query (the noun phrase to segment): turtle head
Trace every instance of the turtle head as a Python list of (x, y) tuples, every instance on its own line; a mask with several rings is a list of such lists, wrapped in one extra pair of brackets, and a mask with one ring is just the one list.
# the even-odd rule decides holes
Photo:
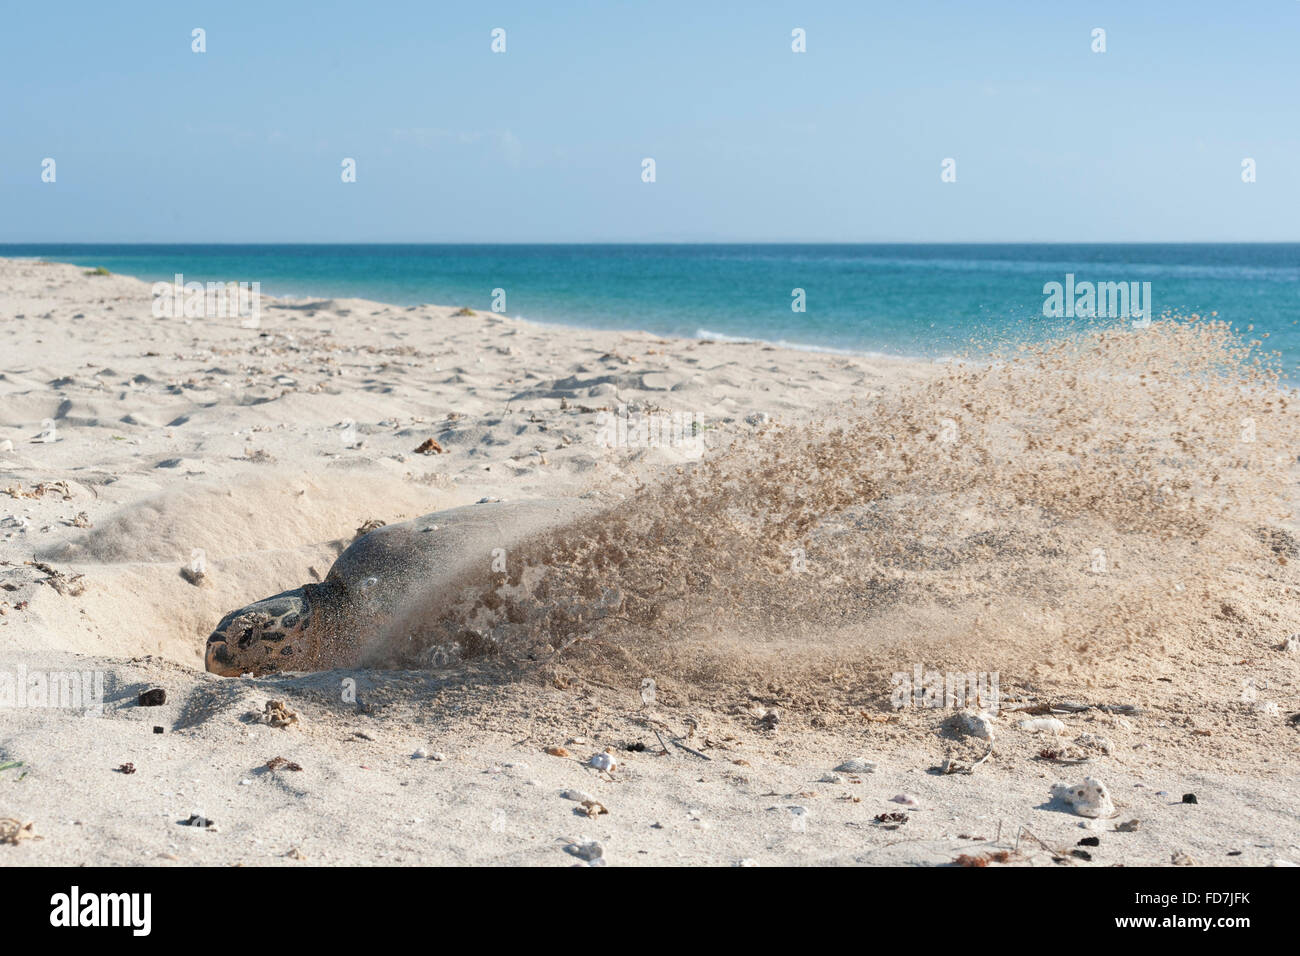
[(225, 615), (208, 639), (205, 655), (206, 670), (222, 676), (237, 676), (248, 673), (258, 676), (283, 670), (310, 669), (301, 661), (314, 657), (319, 648), (319, 637), (311, 629), (313, 614), (305, 588), (298, 588), (260, 601)]

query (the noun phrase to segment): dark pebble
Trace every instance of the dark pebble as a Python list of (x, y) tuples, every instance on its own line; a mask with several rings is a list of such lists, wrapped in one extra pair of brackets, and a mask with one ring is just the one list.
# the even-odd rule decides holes
[(153, 726), (153, 734), (163, 734), (165, 729), (161, 726)]
[(164, 705), (166, 701), (166, 691), (160, 688), (156, 688), (141, 693), (138, 701), (138, 705), (144, 707), (151, 707)]
[(1094, 836), (1092, 837), (1086, 837), (1078, 841), (1077, 846), (1090, 846), (1095, 847), (1100, 845), (1100, 841), (1099, 837)]
[(1088, 861), (1092, 860), (1091, 854), (1084, 850), (1074, 849), (1071, 852), (1074, 857)]
[(1194, 793), (1187, 793), (1182, 796), (1182, 802), (1185, 804), (1198, 804), (1198, 799)]

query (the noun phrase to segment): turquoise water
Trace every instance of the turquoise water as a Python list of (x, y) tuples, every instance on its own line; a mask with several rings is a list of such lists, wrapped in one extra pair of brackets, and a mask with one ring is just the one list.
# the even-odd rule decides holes
[[(1267, 343), (1282, 353), (1286, 371), (1294, 377), (1300, 354), (1300, 244), (980, 245), (0, 245), (0, 256), (37, 256), (160, 281), (182, 272), (189, 281), (260, 281), (264, 294), (367, 298), (400, 304), (436, 303), (490, 310), (494, 289), (505, 289), (505, 314), (541, 321), (603, 328), (642, 329), (667, 335), (753, 338), (809, 347), (934, 358), (964, 350), (971, 339), (1033, 338), (1056, 331), (1063, 322), (1043, 317), (1044, 285), (1074, 273), (1078, 282), (1149, 282), (1156, 312), (1211, 313), (1269, 336)], [(792, 289), (805, 289), (807, 311), (792, 312)]]

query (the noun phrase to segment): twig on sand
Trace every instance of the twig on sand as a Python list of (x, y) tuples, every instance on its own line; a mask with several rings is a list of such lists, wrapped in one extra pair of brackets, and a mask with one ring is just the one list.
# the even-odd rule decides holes
[(681, 741), (673, 737), (672, 741), (676, 746), (696, 756), (706, 760), (711, 760), (710, 757), (680, 742)]
[(658, 728), (662, 728), (670, 734), (670, 741), (677, 747), (705, 760), (711, 760), (712, 758), (681, 742), (682, 738), (672, 735), (672, 727), (664, 721), (645, 714), (639, 714), (634, 717), (653, 730), (665, 752), (669, 752), (663, 737), (659, 732)]
[(1021, 833), (1026, 834), (1034, 840), (1041, 847), (1052, 855), (1054, 861), (1058, 860), (1063, 862), (1072, 863), (1072, 859), (1069, 854), (1053, 848), (1048, 845), (1030, 831), (1027, 826), (1021, 825), (1020, 829), (1017, 833), (1016, 842), (1016, 850), (1018, 851)]

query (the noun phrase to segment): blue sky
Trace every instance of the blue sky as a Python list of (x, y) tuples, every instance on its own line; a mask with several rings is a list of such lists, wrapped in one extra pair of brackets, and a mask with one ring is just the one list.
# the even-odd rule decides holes
[[(1300, 234), (1300, 2), (907, 2), (903, 3), (625, 2), (488, 3), (388, 2), (77, 2), (8, 4), (0, 34), (0, 242), (140, 242), (985, 241), (1295, 241)], [(340, 182), (342, 158), (357, 159), (357, 183)], [(193, 27), (207, 30), (207, 53), (190, 52)], [(508, 31), (504, 55), (489, 50), (494, 26)], [(806, 29), (808, 53), (790, 52), (794, 27)], [(957, 160), (957, 183), (940, 182), (940, 163)], [(1256, 159), (1258, 182), (1240, 181), (1244, 157)], [(41, 183), (43, 158), (57, 160), (57, 182)], [(642, 158), (656, 159), (657, 182), (641, 182)], [(1106, 29), (1107, 53), (1090, 50), (1094, 27)]]

